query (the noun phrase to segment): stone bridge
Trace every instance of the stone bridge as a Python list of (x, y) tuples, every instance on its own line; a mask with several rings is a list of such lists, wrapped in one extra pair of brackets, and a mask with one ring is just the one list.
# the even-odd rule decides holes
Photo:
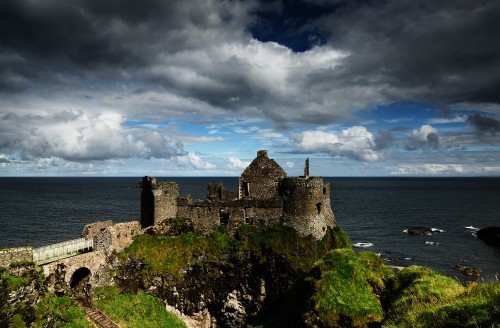
[[(114, 224), (110, 221), (104, 221), (85, 226), (82, 234), (83, 238), (65, 243), (61, 243), (58, 247), (47, 246), (42, 253), (46, 255), (40, 258), (41, 262), (44, 257), (48, 258), (41, 266), (43, 269), (46, 277), (52, 275), (58, 275), (58, 279), (63, 279), (70, 287), (74, 287), (82, 279), (90, 276), (89, 283), (93, 286), (102, 286), (112, 284), (111, 272), (112, 266), (108, 261), (109, 255), (113, 252), (119, 252), (130, 245), (134, 236), (142, 233), (140, 223), (136, 221)], [(61, 259), (57, 259), (58, 253), (67, 255), (60, 255)], [(92, 244), (91, 250), (87, 247)], [(88, 251), (85, 253), (80, 253), (83, 251)], [(53, 259), (48, 263), (49, 259)]]
[(94, 286), (101, 286), (109, 284), (110, 280), (109, 271), (110, 267), (107, 263), (108, 256), (106, 251), (100, 250), (77, 255), (45, 264), (41, 266), (46, 277), (57, 272), (58, 272), (64, 276), (58, 278), (62, 278), (70, 287), (74, 287), (79, 281), (88, 276), (90, 276), (90, 284)]
[(7, 266), (16, 261), (33, 261), (42, 268), (47, 278), (53, 277), (53, 284), (59, 283), (62, 279), (72, 288), (81, 280), (90, 276), (89, 283), (94, 286), (102, 286), (112, 284), (111, 272), (112, 266), (109, 262), (109, 255), (113, 252), (119, 252), (130, 245), (136, 235), (143, 233), (139, 221), (134, 221), (114, 224), (110, 221), (102, 221), (84, 226), (81, 238), (33, 249), (31, 246), (6, 249), (0, 250), (0, 266)]

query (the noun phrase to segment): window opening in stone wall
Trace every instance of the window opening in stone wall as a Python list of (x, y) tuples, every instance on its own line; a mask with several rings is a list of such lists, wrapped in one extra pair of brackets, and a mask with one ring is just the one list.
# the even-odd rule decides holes
[(229, 217), (230, 213), (224, 209), (222, 207), (220, 210), (219, 208), (219, 212), (220, 224), (223, 225), (227, 225), (229, 221)]
[(327, 194), (326, 193), (326, 189), (327, 188), (323, 187), (323, 195)]
[(245, 223), (248, 224), (253, 224), (253, 216), (252, 212), (253, 212), (252, 208), (248, 207), (246, 208), (244, 208), (244, 215)]
[(248, 182), (243, 182), (243, 193), (245, 197), (249, 197), (250, 195), (250, 183)]
[(321, 213), (321, 203), (317, 203), (316, 206), (318, 215), (319, 214)]

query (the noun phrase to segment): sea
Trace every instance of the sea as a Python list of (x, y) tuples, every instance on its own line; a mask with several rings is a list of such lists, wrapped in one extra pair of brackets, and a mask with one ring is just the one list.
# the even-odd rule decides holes
[[(500, 226), (500, 178), (361, 178), (329, 177), (324, 179), (331, 184), (331, 204), (337, 222), (349, 235), (355, 250), (360, 251), (368, 250), (379, 254), (384, 261), (397, 266), (424, 265), (463, 281), (473, 279), (463, 275), (453, 266), (460, 264), (483, 270), (479, 280), (487, 281), (498, 280), (500, 272), (500, 252), (478, 240), (474, 235), (478, 229), (493, 226)], [(84, 225), (103, 220), (111, 220), (115, 223), (140, 220), (140, 198), (139, 177), (60, 178), (30, 177), (0, 178), (0, 248), (30, 245), (38, 247), (80, 237)], [(157, 182), (172, 181), (179, 183), (181, 195), (189, 194), (196, 199), (205, 199), (207, 183), (221, 181), (227, 189), (237, 191), (238, 177), (169, 177), (157, 178)], [(437, 232), (433, 235), (417, 236), (408, 235), (404, 230), (416, 226), (431, 227)]]

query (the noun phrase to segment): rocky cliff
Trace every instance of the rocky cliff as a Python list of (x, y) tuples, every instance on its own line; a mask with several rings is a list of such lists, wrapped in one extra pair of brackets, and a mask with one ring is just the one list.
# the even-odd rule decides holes
[[(220, 229), (207, 236), (199, 236), (191, 232), (185, 232), (176, 236), (170, 236), (172, 231), (187, 231), (171, 223), (165, 223), (163, 230), (156, 228), (153, 235), (145, 235), (137, 237), (132, 245), (118, 256), (121, 262), (117, 267), (116, 283), (122, 290), (133, 293), (140, 289), (165, 300), (168, 306), (193, 326), (202, 327), (241, 327), (260, 324), (279, 306), (284, 295), (301, 282), (317, 261), (332, 249), (350, 247), (350, 241), (340, 228), (330, 229), (322, 240), (318, 241), (311, 237), (299, 237), (293, 229), (277, 225), (265, 230), (260, 230), (252, 226), (245, 226), (239, 229), (235, 236), (230, 236)], [(190, 227), (189, 221), (184, 226)]]

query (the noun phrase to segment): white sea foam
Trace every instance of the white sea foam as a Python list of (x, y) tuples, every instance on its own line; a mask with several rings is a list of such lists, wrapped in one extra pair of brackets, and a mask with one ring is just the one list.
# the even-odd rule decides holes
[(402, 231), (405, 233), (408, 233), (408, 229), (406, 229)]
[(479, 230), (480, 230), (480, 229), (473, 226), (467, 226), (463, 228), (471, 230), (477, 230), (475, 231)]
[(428, 245), (434, 246), (438, 246), (439, 244), (438, 242), (426, 241), (425, 244)]
[(366, 248), (371, 247), (375, 244), (367, 242), (366, 242), (359, 242), (352, 245), (355, 247)]
[(445, 232), (445, 230), (436, 228), (432, 228), (430, 229), (434, 232), (438, 232), (441, 233)]

